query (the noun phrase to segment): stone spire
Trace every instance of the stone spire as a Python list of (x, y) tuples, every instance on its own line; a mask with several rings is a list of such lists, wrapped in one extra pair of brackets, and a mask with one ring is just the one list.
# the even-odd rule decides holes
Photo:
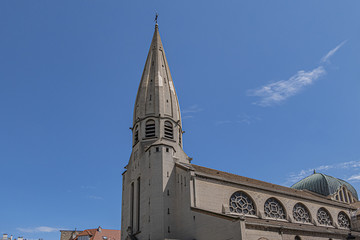
[(179, 104), (170, 72), (164, 49), (161, 40), (158, 27), (156, 23), (155, 30), (145, 65), (137, 95), (135, 104), (133, 120), (133, 127), (140, 120), (149, 116), (162, 117), (169, 117), (174, 121), (181, 125), (181, 120)]
[[(143, 72), (138, 90), (134, 108), (133, 123), (134, 145), (138, 140), (157, 139), (171, 139), (178, 143), (182, 147), (181, 138), (182, 132), (181, 117), (178, 99), (175, 90), (169, 67), (159, 33), (158, 24), (156, 24), (154, 33)], [(154, 121), (153, 125), (146, 125), (150, 120)], [(154, 128), (155, 137), (151, 132), (150, 128)], [(140, 129), (139, 131), (135, 129)]]

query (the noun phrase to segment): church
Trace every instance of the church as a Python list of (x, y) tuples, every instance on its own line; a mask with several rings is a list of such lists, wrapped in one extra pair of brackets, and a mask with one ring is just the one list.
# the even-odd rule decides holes
[(157, 22), (138, 90), (134, 108), (132, 131), (132, 153), (123, 173), (121, 231), (121, 239), (156, 240), (172, 239), (185, 240), (320, 240), (360, 239), (360, 213), (356, 211), (360, 206), (355, 188), (343, 180), (316, 172), (295, 184), (290, 188), (196, 165), (192, 161), (183, 150), (181, 113), (173, 81), (160, 36)]

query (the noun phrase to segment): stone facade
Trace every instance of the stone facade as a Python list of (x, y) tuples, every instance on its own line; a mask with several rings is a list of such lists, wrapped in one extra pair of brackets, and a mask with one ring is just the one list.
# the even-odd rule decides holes
[(250, 240), (293, 240), (301, 239), (314, 240), (345, 239), (350, 233), (360, 239), (357, 195), (349, 202), (338, 201), (334, 196), (325, 196), (306, 190), (298, 190), (195, 165), (182, 149), (182, 128), (180, 108), (159, 33), (157, 24), (135, 102), (133, 126), (133, 147), (130, 159), (123, 174), (122, 203), (122, 239), (157, 240), (165, 239), (200, 240), (223, 240), (227, 239)]

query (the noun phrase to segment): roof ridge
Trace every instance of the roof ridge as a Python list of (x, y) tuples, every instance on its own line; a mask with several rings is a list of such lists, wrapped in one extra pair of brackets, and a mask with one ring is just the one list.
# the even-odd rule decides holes
[(325, 189), (327, 191), (327, 195), (330, 195), (329, 186), (329, 184), (328, 177), (332, 177), (322, 173), (318, 173), (324, 177), (326, 184), (327, 185)]

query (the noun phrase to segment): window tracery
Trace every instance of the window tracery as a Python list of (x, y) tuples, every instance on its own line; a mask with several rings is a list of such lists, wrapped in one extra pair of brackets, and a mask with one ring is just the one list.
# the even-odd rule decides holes
[(230, 212), (232, 212), (247, 215), (255, 215), (256, 213), (255, 207), (253, 202), (249, 195), (246, 194), (246, 193), (239, 191), (231, 195), (229, 203)]
[(265, 216), (270, 218), (281, 219), (285, 219), (286, 217), (284, 208), (280, 202), (274, 198), (269, 198), (265, 203), (264, 208)]
[(317, 218), (318, 222), (320, 225), (324, 225), (331, 226), (332, 224), (331, 216), (330, 215), (328, 211), (324, 208), (320, 208), (317, 213)]
[(295, 220), (296, 221), (306, 223), (310, 223), (311, 221), (311, 219), (310, 214), (308, 210), (304, 205), (300, 203), (296, 203), (293, 209), (293, 217)]
[(350, 228), (350, 220), (347, 215), (343, 212), (340, 212), (338, 215), (338, 223), (340, 227), (345, 228)]

